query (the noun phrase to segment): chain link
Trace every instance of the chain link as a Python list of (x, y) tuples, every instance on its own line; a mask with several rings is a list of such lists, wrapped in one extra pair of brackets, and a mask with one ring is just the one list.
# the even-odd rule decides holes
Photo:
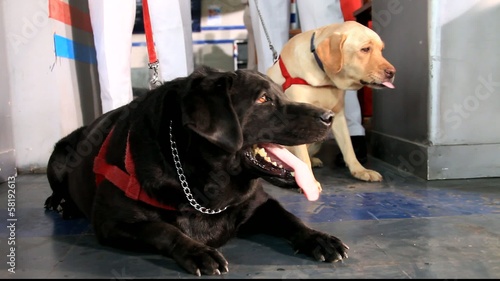
[(180, 182), (184, 192), (191, 206), (192, 206), (198, 211), (205, 214), (217, 214), (227, 209), (229, 205), (222, 209), (214, 210), (201, 206), (194, 198), (188, 185), (180, 160), (175, 140), (174, 140), (172, 132), (172, 121), (170, 121), (170, 139), (172, 154), (174, 162)]
[[(258, 0), (254, 0), (257, 12), (262, 25), (264, 31), (269, 45), (270, 50), (272, 51), (273, 57), (273, 65), (278, 59), (278, 55), (271, 42), (270, 37), (268, 33), (267, 29), (264, 23), (263, 16), (262, 18), (261, 12), (258, 5)], [(269, 1), (273, 1), (271, 0), (266, 0)]]

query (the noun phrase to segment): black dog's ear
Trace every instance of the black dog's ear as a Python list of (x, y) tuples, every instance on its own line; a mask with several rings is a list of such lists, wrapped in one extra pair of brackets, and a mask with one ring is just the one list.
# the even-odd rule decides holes
[(240, 123), (231, 102), (229, 91), (232, 86), (234, 73), (214, 72), (197, 78), (193, 78), (188, 93), (184, 97), (182, 103), (183, 123), (195, 132), (219, 147), (230, 153), (234, 153), (242, 148), (243, 138)]

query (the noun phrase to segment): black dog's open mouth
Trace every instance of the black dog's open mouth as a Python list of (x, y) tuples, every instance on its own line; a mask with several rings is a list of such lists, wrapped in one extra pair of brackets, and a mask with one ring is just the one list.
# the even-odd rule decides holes
[(317, 183), (311, 170), (306, 164), (281, 145), (267, 143), (265, 144), (254, 145), (246, 150), (244, 154), (246, 161), (252, 168), (258, 172), (261, 177), (273, 184), (283, 187), (297, 186), (301, 188), (304, 193), (309, 200), (316, 200), (319, 196)]
[(293, 169), (274, 155), (270, 153), (268, 153), (264, 147), (258, 145), (254, 145), (247, 150), (244, 154), (247, 159), (252, 165), (256, 169), (268, 176), (279, 177), (290, 181), (291, 184), (295, 182)]
[(371, 87), (376, 88), (387, 88), (394, 89), (395, 87), (392, 83), (387, 81), (382, 83), (368, 82), (361, 80), (360, 81), (360, 82), (362, 85)]

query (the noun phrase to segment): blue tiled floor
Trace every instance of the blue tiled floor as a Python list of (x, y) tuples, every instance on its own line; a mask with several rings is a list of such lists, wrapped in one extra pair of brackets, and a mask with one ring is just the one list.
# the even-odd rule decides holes
[[(427, 181), (402, 173), (374, 158), (370, 158), (367, 167), (377, 170), (387, 179), (380, 183), (366, 183), (353, 179), (345, 168), (338, 168), (328, 164), (323, 168), (315, 170), (316, 176), (323, 184), (323, 192), (317, 202), (309, 202), (296, 191), (280, 189), (266, 183), (266, 190), (281, 201), (286, 208), (300, 217), (310, 226), (334, 234), (350, 246), (349, 258), (342, 263), (319, 263), (299, 254), (295, 255), (287, 242), (261, 235), (246, 239), (234, 239), (220, 249), (229, 262), (230, 271), (227, 275), (201, 278), (277, 278), (281, 279), (324, 278), (402, 278), (406, 279), (421, 278), (455, 279), (474, 278), (500, 278), (500, 178), (436, 181)], [(0, 227), (0, 278), (94, 278), (117, 279), (140, 278), (194, 278), (187, 274), (170, 259), (156, 255), (122, 251), (101, 246), (97, 242), (86, 220), (63, 221), (56, 213), (44, 211), (44, 199), (51, 194), (45, 174), (19, 175), (16, 181), (16, 274), (7, 272), (9, 248), (6, 241), (11, 231), (6, 227)], [(5, 183), (0, 185), (0, 221), (7, 222), (7, 187)]]

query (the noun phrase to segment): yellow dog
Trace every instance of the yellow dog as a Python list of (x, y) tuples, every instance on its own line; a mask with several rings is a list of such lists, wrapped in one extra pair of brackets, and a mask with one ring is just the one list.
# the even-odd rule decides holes
[[(295, 101), (308, 103), (332, 110), (335, 114), (332, 130), (336, 141), (344, 157), (345, 162), (351, 173), (355, 178), (365, 181), (382, 181), (381, 173), (367, 169), (361, 165), (357, 159), (352, 145), (344, 112), (344, 100), (345, 90), (357, 90), (365, 86), (376, 88), (394, 88), (393, 83), (396, 70), (382, 55), (384, 44), (376, 32), (354, 21), (348, 21), (340, 24), (332, 24), (298, 34), (290, 39), (284, 46), (280, 54), (279, 60), (266, 72), (272, 80), (282, 86), (288, 97)], [(308, 164), (310, 168), (323, 165), (321, 160), (312, 156), (319, 151), (321, 143), (288, 147), (296, 156)], [(318, 181), (318, 187), (321, 191), (321, 185)]]

